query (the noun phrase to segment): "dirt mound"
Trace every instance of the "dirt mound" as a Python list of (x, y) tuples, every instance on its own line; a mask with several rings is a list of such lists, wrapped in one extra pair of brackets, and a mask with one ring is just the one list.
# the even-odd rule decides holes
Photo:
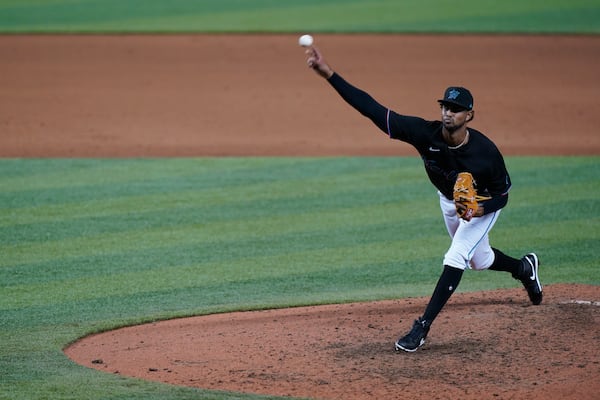
[(531, 306), (523, 289), (502, 290), (454, 295), (433, 326), (426, 344), (416, 353), (396, 353), (393, 348), (394, 340), (412, 326), (412, 319), (422, 313), (428, 299), (424, 298), (211, 315), (167, 321), (125, 328), (88, 337), (68, 348), (66, 354), (80, 364), (111, 373), (193, 387), (263, 394), (331, 399), (459, 398), (464, 399), (496, 398), (539, 399), (594, 399), (600, 391), (600, 348), (600, 287), (585, 285), (553, 285), (545, 287), (545, 299), (541, 306)]

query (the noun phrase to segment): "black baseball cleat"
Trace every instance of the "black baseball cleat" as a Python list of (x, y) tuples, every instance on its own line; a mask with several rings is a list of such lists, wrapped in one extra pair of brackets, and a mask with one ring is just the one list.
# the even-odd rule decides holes
[(539, 305), (542, 301), (543, 295), (542, 290), (542, 286), (539, 279), (539, 267), (540, 263), (538, 258), (535, 253), (529, 253), (521, 259), (523, 266), (522, 274), (519, 278), (527, 292), (530, 299), (533, 305)]
[(426, 321), (419, 317), (414, 323), (412, 328), (408, 334), (403, 337), (398, 339), (395, 343), (395, 348), (397, 352), (401, 350), (409, 352), (414, 352), (421, 346), (425, 343), (425, 339), (428, 333), (430, 328)]

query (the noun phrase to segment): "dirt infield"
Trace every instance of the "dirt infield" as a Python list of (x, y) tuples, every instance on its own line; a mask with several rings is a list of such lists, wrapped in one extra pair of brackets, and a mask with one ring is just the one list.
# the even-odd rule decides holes
[[(430, 398), (593, 399), (600, 391), (600, 293), (598, 287), (579, 285), (549, 285), (542, 306), (529, 306), (523, 289), (467, 294), (457, 293), (439, 317), (424, 348), (415, 354), (395, 354), (391, 344), (423, 309), (427, 298), (205, 316), (132, 327), (85, 338), (66, 349), (67, 355), (80, 364), (108, 372), (200, 388), (328, 399), (405, 399)], [(411, 146), (387, 140), (365, 119), (353, 111), (323, 81), (307, 69), (295, 35), (195, 36), (0, 36), (0, 157), (78, 157), (378, 155), (416, 155)], [(597, 120), (600, 101), (600, 36), (481, 36), (317, 35), (317, 43), (336, 70), (394, 110), (431, 119), (438, 118), (437, 100), (447, 85), (469, 86), (475, 97), (476, 118), (472, 125), (489, 135), (506, 155), (600, 154)]]
[[(375, 131), (370, 122), (348, 108), (325, 83), (307, 68), (295, 35), (206, 36), (0, 36), (0, 157), (105, 157), (231, 155), (415, 155), (413, 148), (399, 142), (391, 143)], [(600, 154), (600, 136), (597, 131), (600, 99), (600, 36), (527, 36), (466, 36), (316, 35), (316, 41), (334, 68), (351, 82), (367, 90), (382, 103), (402, 113), (437, 119), (440, 113), (436, 102), (447, 85), (464, 85), (473, 91), (477, 115), (472, 125), (489, 135), (506, 154)]]

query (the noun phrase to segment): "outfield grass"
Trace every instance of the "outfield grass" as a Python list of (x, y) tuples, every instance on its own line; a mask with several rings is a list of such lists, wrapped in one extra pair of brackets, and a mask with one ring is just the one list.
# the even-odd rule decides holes
[[(64, 346), (82, 335), (118, 326), (172, 317), (227, 311), (429, 295), (438, 276), (442, 255), (449, 243), (439, 211), (435, 192), (427, 181), (421, 162), (415, 158), (210, 158), (101, 160), (91, 159), (0, 159), (0, 375), (0, 399), (123, 399), (178, 399), (191, 398), (232, 399), (253, 397), (177, 388), (100, 373), (74, 365), (60, 352)], [(553, 158), (513, 157), (506, 159), (514, 184), (510, 202), (492, 233), (493, 244), (516, 256), (533, 249), (540, 254), (543, 264), (542, 277), (545, 284), (561, 282), (600, 284), (597, 252), (600, 241), (600, 157), (565, 157)], [(468, 272), (461, 283), (461, 292), (515, 286), (515, 281), (504, 274)]]
[(501, 32), (538, 33), (600, 33), (600, 3), (596, 0), (456, 0), (452, 1), (442, 0), (399, 1), (394, 0), (305, 0), (301, 2), (289, 0), (205, 0), (200, 1), (178, 0), (46, 0), (0, 0), (0, 32), (9, 33), (52, 32), (93, 32), (97, 33), (134, 32), (217, 32), (412, 32), (431, 33), (462, 32), (469, 33), (476, 32), (497, 33)]

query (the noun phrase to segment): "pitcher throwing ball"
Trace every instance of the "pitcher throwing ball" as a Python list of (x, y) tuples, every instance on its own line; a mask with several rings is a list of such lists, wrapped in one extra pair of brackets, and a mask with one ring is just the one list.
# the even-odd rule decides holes
[(474, 118), (473, 98), (469, 90), (462, 87), (448, 87), (439, 102), (441, 113), (441, 121), (428, 121), (418, 117), (401, 115), (380, 104), (367, 93), (348, 83), (327, 64), (319, 50), (311, 46), (306, 49), (308, 66), (328, 81), (344, 100), (363, 115), (371, 120), (377, 127), (391, 138), (411, 144), (419, 153), (430, 181), (437, 189), (443, 218), (452, 241), (443, 259), (443, 270), (423, 315), (417, 318), (409, 332), (395, 341), (395, 349), (413, 352), (423, 345), (433, 322), (458, 286), (465, 269), (506, 271), (522, 283), (533, 305), (539, 305), (542, 300), (542, 286), (538, 276), (539, 260), (535, 253), (530, 253), (519, 259), (513, 258), (490, 246), (488, 235), (498, 218), (502, 209), (507, 203), (511, 182), (502, 155), (493, 142), (482, 133), (467, 126)]

